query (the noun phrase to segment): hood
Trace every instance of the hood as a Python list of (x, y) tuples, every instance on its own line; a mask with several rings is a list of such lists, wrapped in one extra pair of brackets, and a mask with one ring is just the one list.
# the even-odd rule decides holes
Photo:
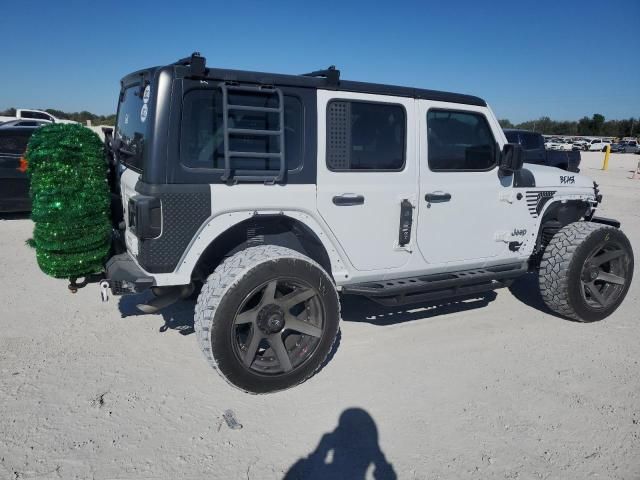
[(592, 179), (584, 175), (549, 166), (533, 164), (525, 164), (523, 168), (530, 171), (534, 178), (536, 187), (579, 188), (586, 188), (593, 189), (594, 183)]

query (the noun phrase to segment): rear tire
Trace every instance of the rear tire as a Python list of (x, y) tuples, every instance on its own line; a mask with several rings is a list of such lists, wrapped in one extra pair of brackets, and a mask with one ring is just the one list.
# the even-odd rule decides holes
[(293, 250), (278, 246), (269, 245), (248, 248), (229, 257), (220, 264), (208, 278), (198, 298), (195, 315), (194, 326), (201, 349), (212, 367), (232, 386), (253, 394), (269, 393), (290, 388), (307, 380), (320, 368), (331, 351), (338, 332), (340, 313), (338, 295), (332, 279), (323, 268), (311, 259)]
[(598, 321), (605, 318), (615, 311), (624, 299), (630, 286), (633, 275), (634, 261), (632, 249), (629, 241), (622, 231), (609, 226), (587, 222), (575, 222), (564, 227), (555, 234), (544, 252), (539, 271), (539, 287), (544, 302), (553, 311), (563, 316), (582, 322)]

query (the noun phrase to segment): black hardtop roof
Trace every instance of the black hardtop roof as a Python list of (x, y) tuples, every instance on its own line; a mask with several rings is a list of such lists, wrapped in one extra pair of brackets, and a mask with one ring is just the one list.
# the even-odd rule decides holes
[[(168, 66), (175, 69), (175, 75), (179, 78), (192, 77), (229, 82), (322, 89), (404, 97), (479, 106), (487, 106), (486, 102), (481, 98), (469, 95), (441, 91), (391, 85), (344, 80), (339, 79), (340, 71), (332, 68), (303, 75), (279, 74), (273, 73), (204, 67), (205, 62), (204, 57), (195, 54)], [(137, 71), (123, 78), (123, 83), (135, 76), (167, 67), (154, 67), (150, 69)], [(194, 58), (201, 59), (201, 70), (195, 75), (192, 67)], [(332, 71), (337, 72), (338, 80), (334, 83), (333, 78), (321, 76)]]

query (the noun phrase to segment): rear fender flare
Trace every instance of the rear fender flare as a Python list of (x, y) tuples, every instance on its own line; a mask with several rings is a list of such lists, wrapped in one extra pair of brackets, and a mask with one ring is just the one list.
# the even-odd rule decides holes
[(256, 216), (263, 215), (284, 215), (301, 223), (314, 233), (320, 241), (325, 249), (330, 260), (332, 273), (335, 280), (339, 281), (349, 277), (349, 270), (345, 255), (338, 243), (320, 224), (312, 215), (298, 211), (282, 211), (272, 212), (240, 211), (223, 213), (207, 220), (196, 234), (180, 260), (174, 272), (154, 275), (157, 286), (169, 285), (186, 284), (191, 282), (193, 272), (201, 256), (212, 243), (225, 232), (237, 225)]

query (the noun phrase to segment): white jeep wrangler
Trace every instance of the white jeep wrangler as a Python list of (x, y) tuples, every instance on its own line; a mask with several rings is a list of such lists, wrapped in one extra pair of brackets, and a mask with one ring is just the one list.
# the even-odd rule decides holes
[(117, 206), (114, 210), (114, 255), (107, 261), (105, 282), (115, 294), (134, 293), (151, 288), (157, 297), (140, 309), (152, 312), (200, 288), (193, 324), (201, 347), (210, 364), (231, 384), (252, 394), (288, 389), (313, 375), (331, 351), (340, 323), (340, 295), (363, 295), (388, 306), (470, 295), (505, 286), (528, 271), (538, 270), (541, 295), (549, 308), (561, 315), (584, 322), (606, 318), (621, 304), (629, 288), (633, 271), (633, 252), (618, 222), (593, 216), (601, 198), (596, 184), (584, 176), (549, 167), (524, 164), (521, 146), (508, 144), (495, 116), (482, 99), (461, 94), (341, 80), (335, 67), (299, 76), (208, 68), (203, 57), (195, 54), (171, 65), (141, 70), (122, 79), (116, 128), (111, 142), (113, 191)]

